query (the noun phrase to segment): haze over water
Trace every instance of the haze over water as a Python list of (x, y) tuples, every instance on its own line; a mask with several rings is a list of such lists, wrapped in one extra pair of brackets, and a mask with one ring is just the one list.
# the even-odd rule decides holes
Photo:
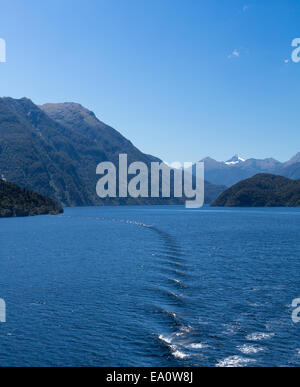
[(299, 233), (300, 209), (230, 209), (206, 208), (199, 210), (187, 210), (183, 207), (156, 207), (67, 208), (63, 216), (8, 219), (0, 219), (0, 272), (0, 296), (7, 302), (7, 323), (0, 325), (0, 364), (11, 366), (250, 366), (300, 366), (300, 325), (293, 324), (291, 302), (300, 296), (300, 250)]

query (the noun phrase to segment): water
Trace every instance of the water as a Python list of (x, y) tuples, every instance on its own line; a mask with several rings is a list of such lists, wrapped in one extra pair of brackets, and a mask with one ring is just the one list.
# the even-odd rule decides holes
[(292, 323), (292, 299), (300, 297), (300, 244), (299, 235), (300, 209), (217, 209), (187, 210), (183, 207), (111, 207), (107, 208), (67, 208), (64, 215), (0, 220), (0, 296), (7, 302), (7, 323), (0, 325), (0, 365), (13, 366), (300, 366), (300, 326)]

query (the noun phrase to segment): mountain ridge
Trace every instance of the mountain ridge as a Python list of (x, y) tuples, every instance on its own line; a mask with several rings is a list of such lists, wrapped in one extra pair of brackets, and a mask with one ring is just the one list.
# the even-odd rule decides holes
[[(93, 112), (76, 103), (54, 104), (47, 104), (40, 107), (27, 98), (15, 99), (6, 97), (0, 99), (0, 175), (7, 180), (20, 186), (37, 192), (66, 206), (120, 205), (125, 204), (183, 204), (186, 199), (168, 198), (152, 199), (114, 198), (100, 199), (96, 193), (96, 185), (99, 178), (96, 174), (96, 168), (99, 163), (105, 161), (110, 161), (117, 165), (120, 153), (128, 153), (128, 162), (141, 161), (148, 165), (154, 161), (162, 162), (159, 158), (143, 153), (121, 134), (98, 119)], [(206, 181), (206, 202), (212, 202), (227, 187), (214, 185)]]
[[(299, 153), (286, 162), (281, 163), (281, 162), (273, 158), (258, 159), (252, 158), (243, 160), (239, 155), (239, 158), (244, 161), (223, 162), (217, 161), (209, 157), (202, 159), (205, 165), (205, 172), (207, 180), (208, 180), (214, 184), (222, 184), (229, 187), (241, 181), (254, 176), (259, 173), (269, 173), (277, 175), (280, 175), (291, 178), (293, 177), (300, 178), (300, 153)], [(236, 159), (235, 155), (231, 160)]]

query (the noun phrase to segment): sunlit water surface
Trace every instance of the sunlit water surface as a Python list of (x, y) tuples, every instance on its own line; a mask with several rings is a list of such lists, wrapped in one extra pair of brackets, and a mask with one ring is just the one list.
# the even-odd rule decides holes
[(0, 295), (7, 303), (7, 322), (0, 325), (0, 365), (19, 366), (298, 366), (300, 362), (300, 326), (292, 322), (292, 300), (300, 296), (300, 209), (215, 209), (187, 210), (183, 207), (165, 207), (132, 207), (82, 208), (65, 209), (65, 215), (0, 220)]

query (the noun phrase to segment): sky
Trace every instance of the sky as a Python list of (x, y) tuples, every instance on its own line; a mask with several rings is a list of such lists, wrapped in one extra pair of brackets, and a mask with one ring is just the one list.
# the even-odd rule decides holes
[(196, 161), (208, 156), (225, 161), (237, 153), (246, 158), (260, 158), (273, 157), (285, 162), (300, 150), (299, 109), (300, 64), (291, 60), (293, 39), (300, 37), (300, 2), (296, 0), (69, 0), (0, 0), (0, 37), (6, 41), (7, 61), (0, 64), (0, 95), (16, 98), (28, 97), (38, 104), (49, 102), (77, 102), (94, 111), (98, 118), (118, 130), (144, 152), (155, 155), (166, 161)]

